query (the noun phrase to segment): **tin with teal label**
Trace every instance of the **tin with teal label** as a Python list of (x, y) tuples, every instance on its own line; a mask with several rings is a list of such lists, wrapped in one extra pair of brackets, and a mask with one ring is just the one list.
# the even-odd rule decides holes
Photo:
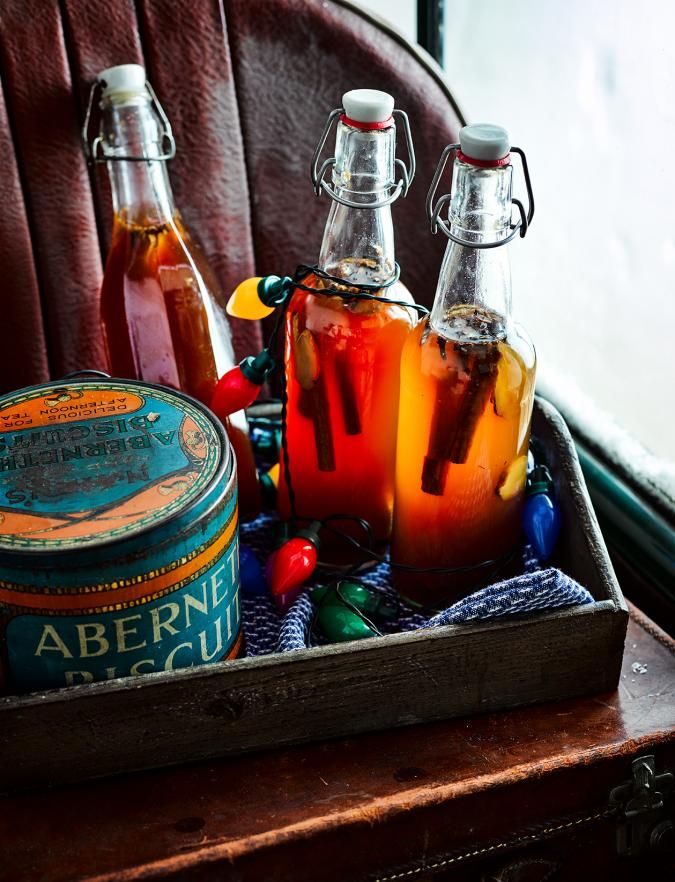
[(9, 691), (22, 692), (195, 666), (235, 657), (241, 649), (236, 466), (225, 431), (215, 417), (198, 402), (170, 389), (132, 381), (81, 378), (27, 388), (0, 398), (0, 686)]

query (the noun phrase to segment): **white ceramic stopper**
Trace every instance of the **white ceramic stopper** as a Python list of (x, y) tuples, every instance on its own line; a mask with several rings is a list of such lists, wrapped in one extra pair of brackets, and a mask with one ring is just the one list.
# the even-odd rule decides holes
[(391, 117), (394, 107), (394, 98), (386, 92), (370, 89), (355, 89), (345, 93), (342, 98), (342, 105), (347, 117), (357, 122), (366, 123), (384, 122)]
[(501, 159), (510, 151), (510, 140), (508, 132), (501, 126), (485, 123), (466, 125), (460, 130), (459, 137), (462, 154), (477, 160), (488, 161)]
[(144, 93), (145, 89), (146, 72), (143, 66), (136, 64), (123, 64), (106, 69), (98, 75), (98, 80), (105, 84), (103, 96), (108, 97), (115, 95)]

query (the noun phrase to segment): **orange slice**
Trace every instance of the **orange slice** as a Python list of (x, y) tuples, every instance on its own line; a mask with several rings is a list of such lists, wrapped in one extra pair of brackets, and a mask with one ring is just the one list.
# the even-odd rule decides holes
[(497, 486), (496, 491), (502, 500), (507, 501), (515, 497), (524, 490), (526, 480), (527, 464), (527, 456), (523, 455), (516, 458), (501, 475)]
[(497, 415), (509, 420), (520, 419), (520, 405), (523, 386), (527, 373), (524, 363), (521, 358), (508, 344), (499, 343), (498, 347), (500, 355), (498, 366), (497, 378), (495, 386), (495, 408)]
[(319, 374), (319, 357), (317, 348), (311, 332), (305, 329), (300, 333), (295, 342), (295, 359), (296, 377), (301, 388), (306, 391), (311, 390)]

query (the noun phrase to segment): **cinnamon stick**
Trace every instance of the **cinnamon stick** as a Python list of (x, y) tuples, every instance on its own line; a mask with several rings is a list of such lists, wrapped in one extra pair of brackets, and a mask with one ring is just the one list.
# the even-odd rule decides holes
[[(479, 421), (495, 384), (499, 354), (496, 346), (491, 343), (455, 344), (455, 350), (464, 360), (464, 369), (461, 375), (455, 370), (449, 370), (445, 377), (437, 381), (436, 397), (430, 430), (427, 453), (424, 460), (421, 479), (423, 492), (440, 497), (445, 491), (449, 466), (453, 463), (460, 464), (465, 462)], [(444, 359), (446, 341), (438, 338), (439, 349)]]
[(322, 376), (320, 375), (312, 388), (305, 393), (309, 404), (313, 426), (318, 467), (320, 471), (334, 471), (336, 467), (328, 401)]
[[(427, 452), (424, 459), (421, 479), (423, 492), (433, 495), (442, 496), (444, 491), (450, 460), (458, 429), (457, 418), (463, 395), (460, 375), (456, 369), (448, 368), (447, 372), (436, 380), (436, 394), (429, 435)], [(446, 360), (446, 341), (438, 336), (436, 340), (442, 360)]]
[(300, 387), (298, 406), (301, 413), (312, 420), (317, 457), (317, 464), (320, 471), (335, 471), (335, 454), (331, 427), (329, 403), (320, 362), (319, 350), (311, 331), (306, 328), (300, 329), (300, 321), (296, 312), (292, 319), (292, 339), (296, 378)]
[(466, 461), (476, 428), (495, 386), (497, 374), (497, 364), (500, 356), (496, 345), (492, 343), (485, 344), (472, 344), (467, 366), (470, 378), (466, 394), (463, 401), (461, 413), (458, 420), (458, 429), (450, 458), (453, 463), (461, 464)]
[(342, 351), (335, 354), (335, 367), (337, 384), (341, 402), (345, 431), (347, 435), (359, 435), (362, 431), (361, 420), (358, 405), (358, 400), (355, 388), (350, 364), (349, 351)]

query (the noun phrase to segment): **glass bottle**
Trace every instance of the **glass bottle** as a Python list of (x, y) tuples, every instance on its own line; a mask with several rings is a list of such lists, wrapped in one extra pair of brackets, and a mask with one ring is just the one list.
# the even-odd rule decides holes
[[(201, 250), (192, 239), (176, 207), (167, 172), (167, 145), (174, 148), (169, 125), (146, 81), (145, 69), (138, 65), (123, 65), (103, 71), (98, 77), (103, 86), (101, 105), (100, 137), (94, 146), (97, 160), (106, 162), (111, 185), (114, 215), (111, 245), (105, 268), (100, 305), (103, 332), (112, 376), (144, 380), (178, 389), (209, 405), (217, 379), (236, 363), (220, 287)], [(240, 512), (254, 516), (261, 506), (258, 478), (243, 411), (229, 417), (226, 426), (237, 459)]]
[[(473, 566), (487, 560), (500, 560), (519, 545), (535, 375), (535, 351), (526, 332), (511, 319), (511, 282), (509, 256), (505, 242), (516, 234), (511, 224), (512, 200), (512, 169), (508, 133), (498, 126), (475, 125), (462, 128), (453, 170), (452, 194), (439, 202), (431, 222), (440, 224), (451, 238), (446, 249), (431, 315), (417, 325), (404, 346), (401, 365), (401, 389), (398, 428), (394, 522), (391, 555), (394, 564), (420, 568)], [(443, 608), (496, 577), (500, 570), (497, 565), (454, 575), (394, 570), (395, 585), (404, 597), (427, 607)], [(442, 159), (427, 201), (429, 211), (444, 163)], [(437, 210), (449, 201), (449, 230)]]
[[(324, 233), (318, 265), (322, 271), (344, 282), (338, 285), (312, 273), (302, 281), (318, 289), (336, 288), (346, 296), (319, 295), (296, 289), (286, 313), (285, 371), (288, 397), (286, 438), (297, 514), (302, 519), (320, 519), (342, 513), (367, 520), (376, 543), (387, 542), (391, 530), (400, 352), (414, 319), (410, 309), (391, 303), (349, 298), (350, 284), (374, 285), (373, 293), (393, 301), (413, 302), (410, 294), (400, 280), (383, 288), (397, 273), (390, 202), (403, 190), (402, 182), (395, 184), (396, 127), (392, 116), (394, 101), (388, 94), (373, 90), (354, 90), (343, 95), (343, 111), (338, 118), (332, 189), (323, 181), (319, 183), (333, 198)], [(292, 514), (283, 466), (279, 486), (279, 510), (286, 519)], [(322, 553), (338, 548), (343, 555), (348, 549), (325, 530), (322, 534)], [(334, 524), (364, 542), (367, 536), (353, 523), (345, 521)], [(330, 120), (320, 144), (325, 142)]]

